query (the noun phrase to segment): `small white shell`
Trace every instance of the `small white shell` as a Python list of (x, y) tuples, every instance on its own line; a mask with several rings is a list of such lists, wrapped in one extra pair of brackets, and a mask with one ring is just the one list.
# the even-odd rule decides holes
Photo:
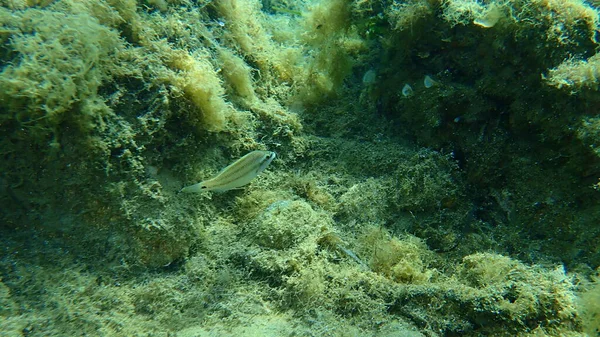
[(412, 88), (409, 84), (405, 84), (402, 90), (402, 94), (404, 97), (408, 97), (412, 95), (413, 94), (413, 90)]
[(371, 69), (370, 68), (363, 76), (362, 81), (364, 85), (369, 86), (375, 84), (375, 83), (377, 79), (377, 74), (375, 70)]
[(473, 20), (474, 24), (483, 28), (490, 28), (494, 27), (499, 20), (504, 16), (504, 14), (500, 6), (495, 4), (491, 4), (490, 6), (481, 13), (480, 13), (478, 17)]
[(425, 88), (429, 88), (433, 87), (436, 83), (436, 81), (432, 79), (429, 75), (427, 75), (424, 77), (424, 81), (423, 81)]

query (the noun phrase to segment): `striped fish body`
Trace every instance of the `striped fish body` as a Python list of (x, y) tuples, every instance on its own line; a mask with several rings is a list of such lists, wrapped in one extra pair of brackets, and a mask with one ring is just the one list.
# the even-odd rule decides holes
[(265, 169), (273, 160), (276, 156), (275, 152), (257, 150), (249, 153), (225, 168), (216, 176), (208, 180), (182, 188), (181, 192), (195, 193), (203, 191), (212, 191), (221, 192), (241, 187), (247, 184)]

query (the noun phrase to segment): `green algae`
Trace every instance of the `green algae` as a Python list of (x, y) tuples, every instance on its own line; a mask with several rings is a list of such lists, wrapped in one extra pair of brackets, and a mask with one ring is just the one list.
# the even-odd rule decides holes
[[(592, 273), (600, 264), (597, 191), (599, 177), (596, 66), (598, 12), (583, 1), (263, 1), (76, 1), (0, 1), (0, 133), (1, 174), (0, 335), (59, 336), (80, 334), (110, 336), (298, 335), (303, 336), (593, 336), (597, 331), (597, 282)], [(259, 147), (279, 154), (271, 169), (242, 190), (190, 196), (177, 193), (186, 183), (215, 173), (233, 159)], [(424, 76), (434, 76), (437, 85), (427, 88), (421, 83)], [(402, 96), (401, 89), (407, 83), (414, 89), (411, 97)], [(361, 80), (367, 71), (377, 75), (366, 85)]]

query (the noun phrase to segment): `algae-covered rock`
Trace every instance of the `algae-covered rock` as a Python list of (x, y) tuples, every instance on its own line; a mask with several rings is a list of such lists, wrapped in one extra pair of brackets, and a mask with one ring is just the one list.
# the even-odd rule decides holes
[[(451, 0), (364, 1), (360, 0), (146, 0), (0, 1), (0, 318), (0, 335), (61, 336), (101, 334), (107, 336), (159, 335), (436, 336), (584, 336), (597, 330), (597, 281), (592, 271), (600, 264), (597, 191), (600, 168), (597, 77), (598, 13), (595, 2), (572, 0), (495, 1)], [(236, 159), (258, 148), (278, 153), (269, 171), (241, 189), (184, 195), (180, 188), (214, 175)]]
[(15, 121), (32, 132), (37, 142), (49, 135), (54, 137), (55, 146), (60, 146), (60, 136), (65, 131), (60, 128), (61, 123), (70, 123), (87, 131), (96, 127), (101, 121), (101, 106), (89, 111), (81, 111), (78, 106), (103, 103), (97, 101), (100, 87), (118, 73), (127, 72), (126, 67), (120, 63), (125, 57), (123, 53), (125, 45), (116, 31), (99, 23), (95, 17), (87, 14), (72, 14), (56, 11), (35, 9), (33, 8), (18, 12), (11, 11), (5, 8), (0, 8), (0, 21), (4, 28), (5, 53), (4, 66), (0, 75), (0, 85), (3, 89), (0, 94), (0, 103), (5, 111), (1, 116), (3, 123)]
[(0, 282), (0, 302), (1, 306), (0, 312), (0, 316), (4, 316), (4, 317), (8, 316), (15, 311), (16, 307), (16, 303), (14, 301), (11, 297), (10, 289)]
[(587, 281), (582, 291), (578, 297), (578, 303), (582, 319), (584, 332), (591, 336), (600, 331), (600, 284), (597, 270), (596, 273), (592, 278), (591, 282)]
[(369, 229), (359, 238), (361, 255), (365, 257), (368, 264), (371, 270), (387, 277), (399, 283), (420, 284), (427, 283), (433, 275), (434, 271), (428, 268), (428, 263), (433, 259), (425, 244), (417, 238), (413, 237), (407, 237), (402, 239), (390, 238), (385, 232), (375, 229)]
[(323, 230), (325, 226), (329, 225), (326, 214), (320, 214), (316, 212), (306, 203), (302, 201), (281, 200), (271, 204), (260, 214), (256, 218), (249, 226), (249, 230), (257, 243), (263, 247), (277, 249), (291, 249), (304, 240), (311, 234), (318, 233)]
[(352, 185), (339, 199), (339, 207), (336, 215), (340, 221), (350, 222), (354, 222), (358, 221), (363, 222), (377, 223), (388, 217), (390, 206), (394, 199), (390, 197), (390, 191), (393, 191), (393, 182), (388, 179), (382, 179), (370, 178), (365, 181)]
[(458, 172), (458, 168), (455, 161), (449, 156), (445, 156), (439, 153), (427, 151), (423, 151), (416, 154), (406, 161), (399, 163), (397, 170), (394, 173), (396, 183), (393, 189), (395, 196), (394, 202), (398, 208), (404, 209), (419, 210), (426, 208), (435, 208), (452, 206), (457, 201), (460, 196), (460, 192), (461, 183), (456, 177)]
[(332, 221), (327, 213), (315, 210), (306, 202), (299, 200), (288, 200), (284, 199), (275, 201), (264, 208), (247, 226), (244, 230), (253, 245), (257, 245), (258, 250), (247, 255), (255, 272), (276, 281), (272, 282), (281, 283), (283, 277), (301, 269), (318, 251), (321, 239), (333, 230), (333, 225)]
[(556, 67), (549, 70), (548, 74), (545, 78), (549, 85), (562, 89), (568, 89), (570, 93), (575, 93), (583, 88), (596, 89), (598, 84), (598, 78), (600, 75), (600, 54), (596, 54), (585, 60), (567, 59)]

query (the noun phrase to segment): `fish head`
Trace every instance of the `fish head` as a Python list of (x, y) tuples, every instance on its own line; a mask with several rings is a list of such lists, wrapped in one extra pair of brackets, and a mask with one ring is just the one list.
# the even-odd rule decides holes
[(257, 169), (257, 174), (260, 173), (268, 167), (272, 161), (276, 158), (276, 153), (271, 151), (262, 151), (263, 155), (260, 159), (259, 165)]

